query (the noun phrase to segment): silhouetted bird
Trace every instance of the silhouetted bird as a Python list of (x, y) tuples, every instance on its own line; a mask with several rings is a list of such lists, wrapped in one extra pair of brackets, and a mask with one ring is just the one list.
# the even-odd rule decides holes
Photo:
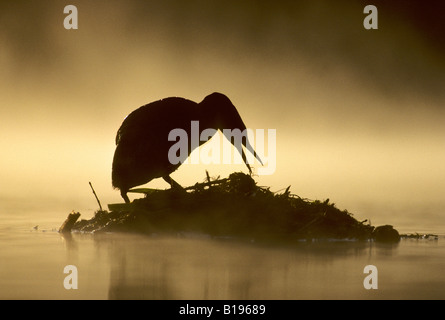
[[(169, 160), (168, 154), (170, 149), (178, 141), (169, 141), (168, 136), (173, 129), (183, 129), (188, 135), (188, 157), (196, 146), (191, 143), (191, 121), (199, 121), (199, 136), (204, 129), (211, 128), (217, 130), (229, 129), (231, 130), (238, 129), (242, 131), (247, 129), (238, 112), (228, 97), (220, 93), (214, 93), (207, 96), (202, 102), (198, 103), (183, 98), (175, 97), (167, 98), (147, 104), (135, 110), (126, 117), (117, 133), (116, 140), (116, 147), (112, 167), (112, 186), (119, 189), (125, 202), (130, 203), (127, 193), (130, 188), (147, 183), (153, 179), (161, 177), (173, 187), (180, 185), (168, 176), (179, 167), (182, 163), (172, 164)], [(247, 139), (242, 139), (242, 144), (262, 163), (260, 159)], [(243, 160), (251, 173), (251, 169), (246, 159), (244, 151), (240, 146)], [(199, 145), (205, 143), (199, 139)]]

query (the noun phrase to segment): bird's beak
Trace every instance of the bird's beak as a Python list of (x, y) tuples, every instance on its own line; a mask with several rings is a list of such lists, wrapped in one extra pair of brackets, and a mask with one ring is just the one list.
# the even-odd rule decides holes
[[(250, 143), (248, 139), (244, 139), (242, 143), (247, 150), (252, 154), (253, 154), (256, 159), (263, 165), (263, 163), (261, 159), (254, 149)], [(242, 158), (247, 167), (249, 171), (249, 173), (252, 173), (252, 171), (247, 159), (246, 155), (243, 148), (242, 150)]]

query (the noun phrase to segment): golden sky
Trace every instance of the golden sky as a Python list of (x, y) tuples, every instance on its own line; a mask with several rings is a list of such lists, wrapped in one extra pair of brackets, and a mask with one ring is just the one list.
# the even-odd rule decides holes
[[(445, 160), (445, 68), (444, 23), (438, 7), (433, 1), (372, 1), (378, 9), (378, 30), (365, 30), (363, 25), (365, 1), (359, 1), (92, 1), (54, 1), (9, 1), (0, 3), (0, 150), (0, 211), (12, 199), (27, 199), (16, 206), (31, 206), (51, 202), (66, 210), (94, 208), (96, 204), (88, 184), (91, 180), (103, 203), (121, 202), (119, 192), (111, 188), (111, 166), (116, 132), (126, 115), (141, 105), (169, 96), (179, 96), (199, 102), (208, 94), (217, 91), (226, 94), (237, 107), (248, 128), (277, 129), (277, 167), (274, 175), (257, 177), (258, 184), (279, 190), (290, 185), (293, 192), (303, 197), (318, 199), (330, 198), (339, 207), (354, 213), (357, 218), (371, 218), (373, 223), (445, 225)], [(189, 185), (204, 179), (207, 168), (212, 176), (226, 176), (234, 170), (248, 171), (243, 166), (185, 165), (172, 175), (180, 184)], [(65, 30), (63, 8), (69, 4), (78, 7), (78, 30)], [(165, 181), (152, 181), (149, 186), (165, 188)]]

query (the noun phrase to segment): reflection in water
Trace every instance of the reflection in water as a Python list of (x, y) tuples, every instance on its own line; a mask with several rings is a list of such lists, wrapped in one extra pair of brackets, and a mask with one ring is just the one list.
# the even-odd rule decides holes
[[(292, 248), (284, 248), (218, 240), (185, 238), (154, 238), (132, 235), (118, 235), (97, 235), (93, 238), (98, 248), (104, 249), (109, 253), (110, 267), (109, 299), (335, 299), (402, 298), (407, 295), (420, 298), (429, 296), (431, 290), (413, 282), (413, 289), (404, 292), (397, 287), (404, 288), (412, 276), (412, 268), (407, 268), (400, 283), (390, 280), (404, 269), (399, 267), (400, 259), (399, 245), (385, 245), (368, 242), (336, 242), (302, 243)], [(365, 290), (362, 283), (366, 275), (363, 271), (364, 267), (370, 264), (376, 265), (379, 271), (379, 290)], [(439, 293), (435, 298), (445, 297)]]
[[(0, 229), (0, 299), (292, 299), (445, 299), (445, 278), (442, 273), (445, 266), (444, 238), (434, 241), (402, 240), (398, 245), (385, 245), (368, 242), (323, 242), (299, 243), (291, 247), (269, 246), (225, 240), (218, 240), (195, 236), (173, 238), (120, 234), (84, 234), (60, 235), (56, 231)], [(65, 265), (76, 265), (79, 277), (78, 290), (66, 290), (63, 285)], [(362, 284), (366, 276), (363, 272), (365, 265), (375, 265), (378, 269), (378, 290), (366, 290)]]

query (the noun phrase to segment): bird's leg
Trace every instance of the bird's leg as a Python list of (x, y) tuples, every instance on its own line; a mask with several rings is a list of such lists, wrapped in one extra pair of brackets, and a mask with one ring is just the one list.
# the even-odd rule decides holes
[(163, 176), (163, 179), (168, 183), (169, 183), (172, 189), (174, 188), (175, 189), (183, 189), (183, 187), (174, 180), (168, 175), (164, 175), (166, 176)]
[(130, 201), (127, 195), (127, 191), (123, 190), (121, 190), (121, 195), (125, 202), (125, 203), (129, 204), (127, 203), (130, 203)]

